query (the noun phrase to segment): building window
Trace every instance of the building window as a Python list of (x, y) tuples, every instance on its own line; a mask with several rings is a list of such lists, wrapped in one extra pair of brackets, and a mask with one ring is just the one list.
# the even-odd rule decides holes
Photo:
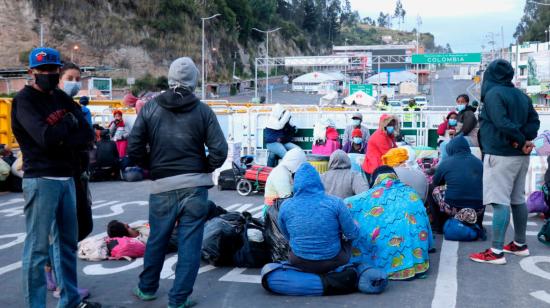
[(526, 68), (525, 67), (521, 67), (520, 70), (520, 76), (524, 76), (526, 73)]

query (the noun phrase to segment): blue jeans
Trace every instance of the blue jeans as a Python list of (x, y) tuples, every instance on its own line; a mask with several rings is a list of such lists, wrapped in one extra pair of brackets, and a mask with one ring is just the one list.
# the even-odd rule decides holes
[(188, 297), (192, 292), (200, 264), (204, 226), (209, 210), (207, 189), (202, 187), (186, 188), (150, 195), (149, 212), (150, 236), (147, 243), (144, 261), (144, 268), (140, 276), (139, 288), (143, 293), (153, 294), (159, 289), (159, 280), (171, 234), (177, 221), (178, 258), (174, 283), (169, 293), (169, 306), (176, 306), (184, 304)]
[(269, 152), (269, 154), (267, 164), (268, 167), (275, 167), (277, 164), (277, 157), (281, 158), (281, 159), (286, 155), (287, 151), (288, 151), (294, 148), (297, 148), (298, 146), (290, 142), (283, 144), (278, 142), (274, 142), (272, 143), (268, 143), (267, 142), (266, 147)]
[[(23, 292), (27, 307), (46, 307), (46, 282), (44, 267), (49, 257), (49, 247), (51, 243), (53, 253), (51, 257), (56, 272), (57, 282), (61, 290), (61, 294), (58, 307), (75, 307), (80, 303), (81, 299), (77, 289), (76, 255), (77, 245), (77, 225), (75, 187), (73, 179), (63, 181), (40, 178), (25, 178), (22, 185), (25, 202), (24, 211), (25, 215), (27, 236), (25, 240), (22, 260)], [(50, 244), (50, 234), (52, 240)]]

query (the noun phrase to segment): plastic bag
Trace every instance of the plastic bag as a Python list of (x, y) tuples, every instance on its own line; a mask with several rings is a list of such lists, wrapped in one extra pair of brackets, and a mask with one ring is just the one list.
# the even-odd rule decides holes
[(211, 219), (206, 223), (204, 231), (201, 254), (203, 259), (213, 265), (218, 266), (233, 266), (233, 255), (243, 246), (243, 239), (242, 235), (246, 221), (242, 214), (237, 212), (231, 212)]
[(280, 230), (278, 223), (278, 215), (280, 206), (285, 199), (278, 199), (272, 206), (268, 208), (267, 214), (265, 218), (265, 224), (264, 239), (269, 248), (272, 261), (275, 262), (288, 260), (290, 247), (288, 241), (284, 236)]

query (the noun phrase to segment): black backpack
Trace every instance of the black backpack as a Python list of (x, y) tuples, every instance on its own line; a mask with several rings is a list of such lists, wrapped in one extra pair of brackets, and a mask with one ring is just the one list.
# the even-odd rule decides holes
[(234, 265), (238, 267), (255, 268), (259, 268), (271, 261), (268, 247), (265, 240), (260, 242), (250, 241), (248, 238), (248, 229), (254, 229), (259, 230), (263, 235), (264, 231), (264, 227), (261, 221), (254, 218), (247, 212), (242, 213), (246, 220), (241, 236), (243, 245), (233, 256)]

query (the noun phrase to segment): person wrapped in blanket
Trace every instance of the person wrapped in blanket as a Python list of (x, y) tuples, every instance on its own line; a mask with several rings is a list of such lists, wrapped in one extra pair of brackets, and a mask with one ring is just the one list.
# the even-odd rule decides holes
[[(117, 220), (113, 220), (108, 223), (107, 228), (107, 233), (109, 238), (115, 238), (128, 237), (135, 238), (140, 241), (144, 244), (146, 244), (150, 234), (150, 228), (149, 223), (145, 223), (137, 225), (138, 226), (131, 227), (126, 223)], [(169, 253), (177, 251), (177, 229), (174, 229), (170, 238), (167, 250)]]
[(429, 252), (433, 246), (432, 232), (427, 214), (421, 199), (414, 189), (401, 182), (393, 168), (384, 165), (379, 167), (373, 172), (372, 181), (372, 188), (368, 191), (359, 195), (345, 199), (347, 205), (355, 222), (359, 224), (360, 235), (353, 243), (351, 262), (360, 262), (375, 267), (384, 269), (391, 280), (407, 280), (415, 278), (424, 278), (429, 268)]
[(448, 158), (440, 163), (433, 178), (434, 189), (432, 195), (437, 203), (442, 214), (440, 225), (443, 226), (446, 219), (450, 217), (457, 216), (456, 218), (471, 224), (476, 224), (482, 228), (482, 224), (485, 208), (483, 204), (483, 163), (476, 157), (471, 152), (468, 142), (464, 136), (457, 136), (450, 141), (447, 147)]
[(329, 119), (325, 119), (322, 123), (316, 123), (314, 130), (314, 137), (315, 141), (312, 147), (312, 154), (316, 155), (329, 156), (335, 151), (341, 148), (338, 130), (337, 132), (336, 126), (333, 120)]

